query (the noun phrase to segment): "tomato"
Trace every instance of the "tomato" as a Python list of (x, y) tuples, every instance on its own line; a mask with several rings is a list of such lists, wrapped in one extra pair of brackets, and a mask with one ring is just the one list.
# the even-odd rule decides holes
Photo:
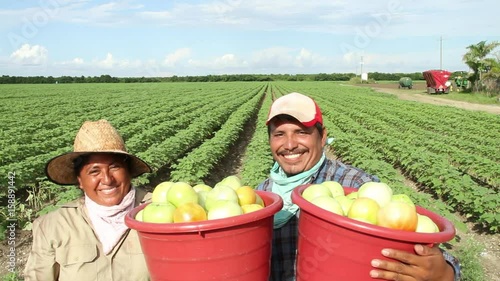
[(366, 197), (360, 197), (355, 199), (351, 205), (347, 214), (347, 217), (353, 219), (372, 224), (377, 224), (377, 213), (380, 208), (377, 202), (373, 199)]
[(415, 231), (417, 232), (428, 233), (435, 233), (440, 231), (438, 227), (430, 217), (423, 215), (418, 214), (418, 223)]
[(256, 193), (256, 204), (258, 204), (262, 206), (263, 207), (265, 207), (265, 203), (262, 198), (261, 198), (259, 194)]
[(173, 214), (175, 210), (175, 206), (169, 203), (158, 203), (152, 202), (145, 207), (142, 211), (143, 211), (142, 217), (142, 221), (146, 222), (157, 223), (173, 223)]
[(212, 207), (208, 212), (207, 217), (209, 220), (216, 219), (226, 218), (243, 214), (243, 210), (241, 206), (239, 204), (232, 201), (224, 200), (216, 200), (212, 206)]
[(187, 222), (202, 221), (207, 220), (207, 214), (204, 208), (200, 205), (196, 203), (190, 202), (183, 204), (176, 208), (173, 214), (173, 221), (174, 223), (181, 222)]
[(389, 201), (390, 203), (393, 193), (392, 188), (385, 183), (379, 182), (365, 182), (358, 190), (358, 197), (365, 197), (370, 198), (376, 201), (380, 207), (384, 207)]
[(255, 203), (253, 204), (249, 204), (241, 206), (242, 209), (244, 214), (260, 210), (264, 208), (262, 205)]
[(252, 187), (248, 186), (242, 186), (238, 188), (237, 187), (236, 192), (238, 196), (238, 202), (240, 206), (257, 203), (256, 202), (256, 193), (254, 189)]
[(417, 213), (415, 207), (403, 202), (391, 201), (383, 207), (378, 210), (377, 217), (377, 225), (394, 229), (409, 231), (415, 231), (418, 223), (418, 218)]

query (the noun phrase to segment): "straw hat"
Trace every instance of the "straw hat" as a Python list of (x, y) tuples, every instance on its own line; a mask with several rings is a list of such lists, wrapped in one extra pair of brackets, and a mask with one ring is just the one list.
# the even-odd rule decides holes
[(74, 148), (73, 152), (62, 154), (51, 159), (46, 165), (45, 172), (49, 180), (57, 184), (64, 185), (70, 185), (78, 183), (77, 177), (75, 173), (73, 161), (78, 157), (85, 154), (94, 153), (113, 153), (127, 155), (130, 162), (130, 174), (133, 178), (141, 175), (144, 173), (151, 173), (151, 168), (144, 161), (135, 156), (128, 153), (126, 149), (125, 144), (121, 136), (115, 128), (106, 120), (100, 120), (98, 121), (88, 121), (84, 122), (76, 136), (74, 142)]

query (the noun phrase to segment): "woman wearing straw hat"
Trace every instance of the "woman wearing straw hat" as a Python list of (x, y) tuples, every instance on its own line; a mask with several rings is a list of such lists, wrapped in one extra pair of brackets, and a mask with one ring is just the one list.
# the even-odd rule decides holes
[(25, 270), (25, 280), (39, 280), (43, 281), (56, 280), (149, 280), (149, 275), (136, 231), (126, 228), (124, 217), (128, 211), (145, 201), (146, 191), (131, 186), (131, 179), (151, 171), (150, 167), (143, 161), (137, 157), (128, 153), (122, 138), (115, 128), (106, 120), (84, 122), (75, 138), (73, 151), (53, 158), (47, 163), (45, 171), (49, 180), (59, 185), (77, 185), (85, 193), (83, 197), (62, 206), (58, 210), (37, 218), (33, 224), (33, 244)]

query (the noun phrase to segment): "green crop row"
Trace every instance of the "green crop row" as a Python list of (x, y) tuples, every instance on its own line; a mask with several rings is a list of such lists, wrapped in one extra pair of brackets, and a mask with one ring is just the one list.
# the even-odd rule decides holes
[[(395, 166), (400, 166), (420, 184), (431, 190), (451, 206), (473, 219), (477, 219), (476, 223), (483, 224), (492, 231), (498, 231), (500, 224), (500, 217), (497, 212), (500, 205), (500, 198), (494, 194), (494, 190), (476, 183), (469, 177), (463, 174), (450, 164), (445, 154), (437, 154), (425, 146), (419, 146), (415, 142), (415, 135), (410, 132), (404, 131), (400, 127), (387, 125), (378, 119), (367, 116), (377, 116), (377, 114), (365, 114), (355, 111), (345, 112), (352, 122), (349, 127), (346, 120), (340, 122), (345, 130), (349, 130), (351, 126), (357, 126), (358, 133), (370, 136), (365, 140), (365, 144), (379, 151)], [(441, 144), (435, 141), (436, 146)]]
[[(212, 138), (214, 134), (229, 117), (235, 111), (255, 95), (251, 90), (243, 94), (235, 96), (231, 95), (226, 95), (226, 99), (217, 101), (212, 103), (213, 109), (205, 111), (203, 115), (196, 119), (187, 121), (189, 122), (187, 127), (176, 132), (176, 134), (164, 140), (163, 142), (151, 145), (146, 151), (136, 154), (150, 164), (154, 171), (159, 171), (161, 167), (173, 165), (177, 159), (181, 158), (200, 145), (206, 140)], [(154, 173), (135, 180), (139, 183), (147, 183), (149, 178), (157, 175)]]
[(226, 156), (231, 147), (240, 137), (245, 128), (245, 125), (258, 109), (258, 104), (262, 97), (263, 92), (260, 88), (256, 94), (249, 100), (232, 113), (227, 120), (218, 131), (214, 133), (214, 136), (206, 141), (188, 154), (183, 158), (179, 159), (176, 164), (172, 164), (171, 181), (184, 181), (193, 184), (202, 183), (204, 178), (207, 177), (219, 161)]
[[(462, 135), (461, 138), (451, 132), (446, 124), (434, 124), (432, 132), (420, 123), (428, 123), (421, 113), (419, 116), (420, 119), (416, 119), (413, 114), (412, 122), (402, 117), (409, 115), (409, 110), (396, 107), (397, 109), (390, 112), (386, 109), (389, 105), (367, 108), (355, 105), (351, 108), (360, 113), (365, 113), (376, 117), (378, 124), (382, 124), (383, 128), (378, 130), (372, 126), (371, 129), (378, 131), (384, 131), (386, 126), (397, 127), (401, 137), (416, 147), (422, 147), (432, 152), (442, 155), (446, 155), (450, 163), (458, 169), (480, 181), (492, 187), (489, 188), (498, 190), (500, 186), (500, 163), (493, 159), (497, 155), (490, 150), (495, 148), (483, 144), (470, 142), (470, 138)], [(491, 120), (482, 123), (484, 127), (482, 127), (480, 122), (475, 121), (476, 131), (482, 128), (492, 129)], [(475, 151), (470, 151), (459, 148), (462, 143), (468, 143), (475, 146)], [(489, 141), (492, 142), (497, 140), (484, 137), (483, 142)], [(453, 136), (447, 136), (446, 131)], [(472, 138), (477, 133), (471, 133)]]
[[(324, 112), (325, 124), (331, 137), (335, 138), (331, 148), (337, 157), (380, 177), (398, 192), (409, 194), (415, 203), (447, 217), (461, 230), (466, 226), (452, 213), (457, 210), (479, 225), (484, 225), (494, 232), (498, 230), (500, 218), (498, 192), (499, 177), (500, 117), (496, 115), (402, 101), (392, 96), (374, 92), (366, 88), (359, 88), (328, 82), (257, 82), (253, 83), (190, 83), (59, 85), (3, 85), (0, 108), (4, 114), (4, 121), (0, 125), (0, 174), (16, 173), (16, 187), (18, 220), (27, 230), (32, 219), (57, 207), (57, 202), (65, 202), (82, 194), (77, 187), (63, 187), (48, 183), (43, 175), (43, 166), (52, 157), (72, 150), (72, 141), (83, 120), (109, 119), (122, 134), (130, 151), (150, 163), (154, 170), (153, 175), (145, 175), (137, 179), (133, 184), (146, 184), (165, 167), (172, 168), (170, 177), (174, 180), (200, 181), (224, 157), (241, 133), (245, 123), (253, 134), (244, 154), (240, 175), (244, 184), (256, 186), (268, 176), (272, 161), (265, 122), (272, 99), (287, 93), (297, 91), (314, 97)], [(0, 202), (6, 201), (6, 187), (3, 180), (0, 184)], [(5, 205), (0, 207), (0, 230), (5, 218)], [(408, 185), (410, 179), (416, 186)], [(257, 116), (253, 125), (252, 116)]]
[[(440, 213), (451, 208), (459, 211), (470, 220), (496, 233), (499, 229), (500, 218), (498, 206), (500, 205), (497, 186), (499, 171), (498, 164), (494, 159), (498, 156), (498, 152), (488, 155), (487, 151), (500, 147), (500, 141), (490, 129), (497, 129), (500, 119), (495, 115), (402, 101), (398, 101), (395, 97), (367, 90), (345, 86), (334, 86), (319, 83), (311, 84), (303, 83), (297, 88), (292, 88), (315, 97), (322, 106), (325, 113), (332, 122), (329, 126), (338, 128), (334, 134), (347, 134), (342, 143), (335, 142), (334, 146), (340, 149), (336, 153), (382, 178), (390, 179), (394, 177), (394, 173), (389, 173), (387, 178), (383, 174), (391, 169), (380, 168), (390, 166), (398, 170), (401, 174), (415, 182), (420, 192), (426, 192), (450, 206), (439, 203)], [(459, 142), (466, 143), (475, 138), (480, 133), (484, 139), (481, 144), (476, 144), (477, 153), (473, 156), (470, 152), (460, 151), (449, 144), (449, 139)], [(454, 120), (455, 126), (449, 126), (450, 120)], [(352, 145), (358, 149), (349, 149)], [(440, 117), (446, 118), (441, 122)], [(351, 152), (345, 153), (346, 148)]]
[[(6, 101), (0, 105), (10, 121), (0, 124), (0, 154), (2, 162), (0, 166), (0, 174), (16, 173), (15, 185), (17, 218), (20, 225), (28, 229), (31, 219), (54, 208), (54, 203), (68, 201), (80, 195), (76, 186), (68, 189), (48, 183), (43, 173), (45, 163), (54, 156), (71, 151), (74, 137), (79, 127), (84, 120), (108, 119), (122, 134), (130, 152), (145, 158), (154, 169), (153, 177), (161, 167), (171, 164), (214, 135), (215, 131), (243, 104), (253, 97), (256, 89), (262, 88), (264, 84), (233, 84), (229, 87), (218, 84), (206, 84), (204, 88), (194, 84), (185, 83), (168, 87), (164, 84), (150, 85), (137, 84), (131, 85), (63, 85), (41, 86), (35, 89), (28, 85), (4, 88), (5, 96), (0, 97)], [(7, 188), (3, 181), (0, 184), (0, 203), (7, 199)], [(0, 226), (8, 219), (5, 207), (3, 203), (0, 207)], [(149, 182), (148, 175), (135, 180), (133, 184), (144, 184)], [(45, 108), (50, 108), (51, 112), (47, 113)]]
[(243, 183), (255, 187), (268, 177), (270, 169), (273, 163), (272, 157), (268, 145), (268, 135), (266, 126), (264, 125), (267, 119), (269, 109), (271, 105), (273, 96), (272, 94), (277, 90), (273, 85), (269, 85), (265, 90), (265, 95), (260, 106), (255, 123), (255, 129), (252, 137), (248, 145), (247, 145), (245, 153), (243, 157), (242, 166), (240, 174)]

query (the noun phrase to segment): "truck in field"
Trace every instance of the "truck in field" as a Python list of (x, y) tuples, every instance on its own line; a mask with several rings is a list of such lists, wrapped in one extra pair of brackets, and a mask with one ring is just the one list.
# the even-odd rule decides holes
[(452, 84), (450, 80), (449, 80), (451, 76), (451, 72), (444, 70), (428, 70), (423, 72), (423, 75), (426, 81), (427, 87), (427, 94), (446, 94), (450, 92), (450, 87)]
[(470, 81), (468, 79), (468, 74), (464, 71), (463, 70), (460, 74), (454, 73), (457, 74), (453, 80), (454, 80), (456, 88), (456, 91), (460, 92), (460, 91), (468, 89), (470, 85)]
[(397, 88), (405, 88), (412, 89), (413, 83), (411, 78), (409, 77), (401, 77), (399, 81), (399, 87)]

